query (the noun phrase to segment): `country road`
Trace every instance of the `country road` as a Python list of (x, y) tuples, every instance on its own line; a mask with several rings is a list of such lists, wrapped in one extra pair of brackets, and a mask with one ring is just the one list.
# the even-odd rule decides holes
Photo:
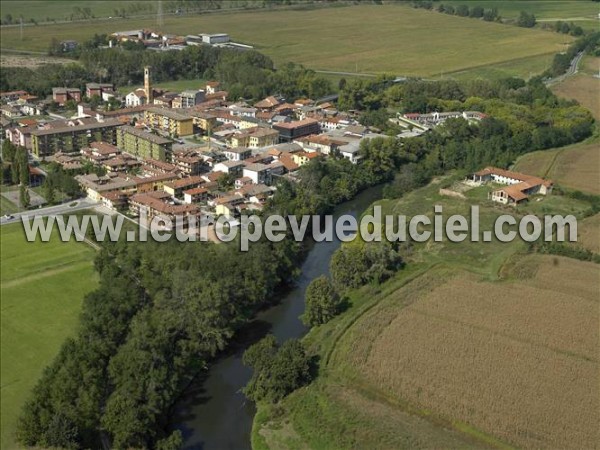
[(368, 77), (373, 78), (377, 76), (378, 75), (367, 73), (348, 72), (338, 71), (316, 70), (314, 70), (314, 72), (323, 74), (338, 75), (347, 76)]
[(574, 75), (578, 72), (578, 66), (580, 62), (584, 55), (584, 52), (579, 52), (573, 59), (568, 69), (564, 74), (546, 81), (545, 84), (549, 86), (550, 85), (563, 81), (564, 79)]

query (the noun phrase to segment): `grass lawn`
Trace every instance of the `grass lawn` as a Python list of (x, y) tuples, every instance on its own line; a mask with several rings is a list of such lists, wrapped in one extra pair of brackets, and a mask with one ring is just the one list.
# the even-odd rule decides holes
[[(203, 32), (225, 32), (231, 34), (233, 40), (254, 45), (260, 51), (272, 57), (277, 65), (292, 60), (314, 69), (354, 72), (376, 73), (389, 72), (401, 75), (437, 76), (441, 71), (446, 73), (475, 68), (561, 51), (573, 39), (566, 35), (449, 16), (435, 12), (414, 9), (404, 5), (395, 4), (382, 6), (365, 5), (297, 11), (263, 11), (213, 14), (201, 16), (165, 17), (163, 31), (182, 35)], [(108, 33), (125, 29), (156, 28), (156, 20), (152, 19), (97, 21), (92, 27), (88, 24), (62, 24), (26, 28), (22, 41), (18, 29), (4, 27), (0, 30), (3, 48), (39, 51), (46, 51), (50, 38), (83, 40), (96, 33)], [(514, 75), (528, 76), (530, 71), (520, 68)]]
[(54, 358), (65, 338), (73, 334), (77, 323), (83, 297), (95, 287), (97, 282), (92, 263), (94, 252), (87, 244), (72, 242), (64, 243), (57, 239), (57, 233), (49, 243), (38, 242), (30, 243), (26, 241), (21, 223), (1, 226), (0, 231), (1, 261), (1, 408), (1, 449), (16, 449), (13, 435), (17, 418), (24, 403), (43, 370)]
[[(21, 211), (21, 209), (18, 204), (16, 204), (2, 195), (0, 195), (0, 215), (10, 214)], [(0, 193), (9, 191), (18, 190), (17, 186), (0, 185)]]

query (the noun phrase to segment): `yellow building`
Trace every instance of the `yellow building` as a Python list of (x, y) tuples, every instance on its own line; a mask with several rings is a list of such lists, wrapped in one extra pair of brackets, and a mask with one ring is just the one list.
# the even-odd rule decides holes
[(174, 137), (193, 135), (193, 118), (168, 108), (160, 108), (149, 108), (144, 113), (144, 121), (151, 128), (165, 132)]
[(217, 118), (216, 116), (206, 112), (199, 111), (194, 113), (192, 117), (193, 119), (193, 124), (205, 132), (211, 131), (216, 126)]
[(253, 127), (243, 131), (242, 133), (236, 134), (231, 137), (231, 143), (232, 147), (237, 147), (258, 148), (265, 147), (277, 144), (279, 135), (278, 131), (272, 129), (263, 127)]

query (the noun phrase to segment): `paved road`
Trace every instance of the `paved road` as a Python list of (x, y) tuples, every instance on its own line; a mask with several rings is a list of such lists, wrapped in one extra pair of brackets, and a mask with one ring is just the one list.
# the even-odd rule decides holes
[(576, 74), (578, 71), (578, 66), (580, 62), (584, 55), (584, 52), (579, 52), (573, 59), (566, 73), (555, 78), (546, 81), (545, 84), (550, 85), (563, 81), (564, 79)]
[[(0, 218), (0, 225), (4, 225), (10, 223), (21, 222), (21, 216), (26, 215), (31, 217), (38, 216), (44, 217), (49, 216), (53, 216), (65, 214), (80, 210), (88, 209), (96, 206), (99, 203), (91, 201), (87, 198), (81, 198), (83, 199), (74, 200), (58, 205), (30, 210), (12, 214), (10, 219), (4, 216)], [(75, 204), (71, 206), (74, 202)]]
[(348, 76), (367, 77), (374, 78), (378, 75), (367, 73), (347, 72), (337, 71), (315, 70), (316, 73), (327, 74), (340, 75), (344, 76)]

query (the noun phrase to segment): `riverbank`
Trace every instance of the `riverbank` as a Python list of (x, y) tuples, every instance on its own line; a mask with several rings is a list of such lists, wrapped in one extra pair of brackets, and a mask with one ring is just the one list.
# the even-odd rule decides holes
[[(301, 266), (301, 273), (294, 287), (284, 293), (280, 302), (275, 306), (258, 314), (256, 318), (245, 328), (244, 338), (239, 340), (236, 346), (212, 364), (208, 371), (200, 376), (189, 388), (175, 408), (172, 422), (182, 433), (184, 440), (184, 448), (220, 449), (224, 448), (249, 449), (253, 418), (256, 410), (253, 404), (247, 400), (241, 391), (251, 377), (251, 370), (243, 365), (241, 359), (243, 353), (247, 347), (269, 333), (273, 334), (281, 342), (288, 339), (301, 337), (308, 331), (299, 318), (304, 309), (304, 293), (306, 288), (315, 277), (329, 274), (329, 260), (341, 243), (336, 239), (331, 242), (316, 242), (308, 252)], [(351, 200), (338, 205), (333, 212), (334, 219), (347, 213), (357, 217), (374, 201), (380, 198), (383, 185), (366, 189)]]
[[(587, 418), (595, 418), (594, 401), (583, 395), (597, 379), (598, 360), (593, 356), (598, 340), (597, 294), (593, 296), (600, 267), (596, 264), (527, 253), (523, 242), (505, 244), (495, 241), (487, 243), (416, 243), (404, 269), (382, 285), (368, 285), (349, 293), (349, 309), (326, 324), (312, 329), (303, 339), (304, 346), (321, 361), (317, 380), (293, 393), (276, 405), (258, 404), (252, 434), (253, 450), (319, 448), (504, 448), (533, 445), (528, 437), (510, 430), (531, 430), (532, 435), (543, 436), (537, 446), (565, 446), (564, 438), (545, 425), (565, 414), (555, 400), (584, 407)], [(379, 201), (384, 213), (431, 214), (433, 204), (442, 205), (445, 214), (460, 214), (471, 202), (480, 204), (482, 230), (499, 214), (499, 207), (474, 195), (469, 201), (438, 196), (439, 185), (433, 183), (401, 198)], [(541, 199), (513, 213), (517, 216), (535, 212), (536, 207), (555, 209), (558, 199), (578, 215), (584, 212), (580, 203), (559, 196)], [(591, 420), (580, 421), (572, 414), (564, 418), (569, 436), (584, 448), (588, 443)], [(577, 383), (565, 382), (571, 369), (582, 375)], [(568, 395), (561, 394), (561, 386), (571, 385)], [(539, 392), (539, 379), (547, 389)], [(554, 369), (563, 363), (566, 371)], [(577, 342), (567, 349), (565, 342)], [(543, 309), (545, 320), (538, 320)]]

